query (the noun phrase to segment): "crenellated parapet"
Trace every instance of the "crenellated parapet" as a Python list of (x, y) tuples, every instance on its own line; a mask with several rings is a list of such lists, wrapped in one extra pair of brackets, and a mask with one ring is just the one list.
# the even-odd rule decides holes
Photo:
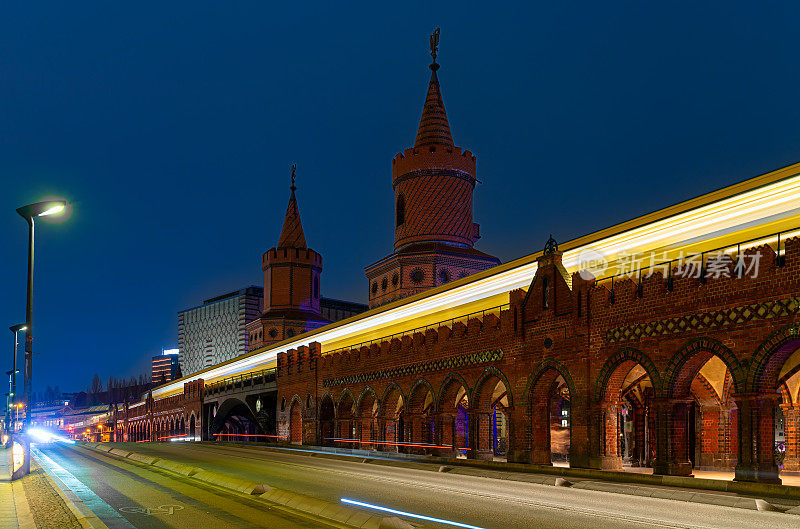
[(262, 255), (262, 270), (266, 271), (272, 264), (284, 264), (288, 263), (302, 265), (319, 269), (321, 270), (323, 263), (322, 256), (317, 252), (308, 248), (279, 248), (273, 247)]
[(306, 380), (309, 375), (313, 376), (317, 369), (317, 364), (320, 354), (321, 346), (319, 342), (312, 342), (307, 346), (301, 346), (296, 349), (290, 349), (284, 352), (278, 352), (276, 360), (276, 376), (280, 385), (288, 383), (298, 378)]
[[(490, 313), (480, 317), (471, 318), (465, 323), (460, 321), (416, 332), (370, 344), (336, 352), (322, 356), (319, 374), (323, 387), (339, 386), (344, 381), (353, 382), (366, 376), (375, 378), (413, 375), (422, 369), (434, 371), (447, 369), (465, 362), (469, 365), (469, 361), (461, 359), (465, 351), (480, 348), (491, 350), (512, 340), (514, 332), (514, 317), (511, 310), (504, 310), (498, 314)], [(423, 367), (418, 367), (420, 357), (426, 359)]]
[(454, 171), (472, 179), (474, 185), (476, 173), (476, 156), (470, 151), (460, 147), (437, 145), (426, 147), (405, 149), (402, 153), (398, 153), (392, 160), (392, 171), (393, 185), (397, 185), (398, 181), (419, 171), (430, 171), (434, 170), (447, 171)]
[(734, 326), (792, 315), (800, 309), (790, 302), (797, 294), (797, 278), (800, 273), (800, 239), (794, 238), (785, 241), (780, 257), (769, 244), (742, 250), (740, 259), (714, 256), (697, 259), (695, 268), (684, 262), (650, 273), (622, 277), (613, 281), (603, 280), (587, 288), (588, 306), (595, 328), (606, 329), (606, 339), (611, 343), (695, 331), (704, 331)]

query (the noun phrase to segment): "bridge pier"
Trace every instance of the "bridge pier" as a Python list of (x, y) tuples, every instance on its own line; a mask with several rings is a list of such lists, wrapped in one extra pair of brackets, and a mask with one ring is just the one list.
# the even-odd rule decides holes
[(656, 474), (692, 477), (692, 464), (689, 458), (689, 424), (689, 407), (692, 401), (687, 399), (656, 399), (654, 403), (656, 418), (656, 456), (653, 462), (653, 473)]
[(781, 404), (784, 418), (785, 446), (785, 456), (783, 462), (783, 469), (789, 471), (800, 471), (800, 406), (794, 406), (787, 404)]
[(779, 469), (775, 463), (774, 450), (775, 413), (778, 394), (746, 394), (734, 396), (739, 412), (739, 462), (736, 466), (734, 480), (739, 481), (752, 481), (765, 483), (780, 484)]

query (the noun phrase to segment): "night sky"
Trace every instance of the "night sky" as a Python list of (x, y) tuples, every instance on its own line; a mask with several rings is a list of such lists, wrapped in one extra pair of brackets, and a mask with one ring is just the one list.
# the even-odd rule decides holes
[[(0, 278), (0, 321), (3, 327), (24, 320), (26, 226), (14, 209), (49, 196), (65, 196), (74, 207), (70, 219), (37, 229), (35, 391), (53, 384), (68, 392), (87, 387), (95, 371), (104, 379), (148, 372), (150, 356), (177, 344), (177, 312), (222, 293), (261, 282), (260, 254), (276, 243), (288, 198), (289, 164), (297, 163), (298, 199), (307, 241), (324, 256), (324, 296), (367, 302), (367, 285), (362, 268), (389, 253), (393, 239), (393, 200), (390, 165), (393, 155), (413, 144), (429, 76), (428, 33), (441, 25), (439, 77), (455, 143), (478, 154), (478, 179), (475, 214), (484, 235), (477, 247), (506, 261), (539, 250), (551, 232), (560, 242), (800, 160), (800, 70), (797, 3), (727, 2), (541, 2), (486, 6), (486, 2), (363, 3), (193, 2), (77, 3), (73, 2), (5, 3), (0, 8)], [(11, 332), (2, 344), (2, 372), (10, 368)]]

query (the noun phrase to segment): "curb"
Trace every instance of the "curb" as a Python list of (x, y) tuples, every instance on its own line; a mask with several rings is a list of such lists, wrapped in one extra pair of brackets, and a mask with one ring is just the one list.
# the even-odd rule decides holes
[[(429, 456), (416, 458), (408, 457), (394, 458), (392, 453), (360, 450), (345, 452), (341, 449), (328, 450), (324, 447), (308, 446), (303, 447), (309, 450), (320, 450), (307, 455), (318, 457), (352, 461), (360, 457), (382, 458), (368, 461), (373, 464), (382, 464), (388, 466), (398, 465), (403, 466), (412, 463), (455, 466), (508, 472), (551, 475), (561, 477), (577, 477), (615, 483), (626, 483), (695, 489), (719, 492), (726, 492), (785, 499), (800, 500), (800, 487), (796, 486), (750, 482), (718, 480), (713, 479), (677, 476), (642, 474), (627, 472), (580, 468), (569, 468), (521, 463), (510, 463)], [(257, 447), (262, 450), (275, 452), (302, 451), (296, 447), (283, 446), (277, 447), (250, 445), (237, 445), (244, 447)], [(215, 445), (219, 443), (207, 443)]]
[(17, 521), (19, 529), (37, 529), (22, 483), (19, 481), (13, 481), (11, 483)]
[[(96, 443), (82, 443), (77, 445), (94, 450), (180, 474), (186, 477), (236, 492), (258, 497), (266, 501), (319, 518), (337, 525), (367, 529), (398, 528), (402, 527), (424, 529), (424, 526), (415, 526), (394, 517), (386, 517), (371, 515), (364, 511), (286, 490), (272, 488), (268, 485), (185, 465), (172, 461), (157, 458), (106, 446)], [(153, 460), (149, 464), (146, 460)], [(91, 529), (103, 529), (98, 527)]]
[[(46, 470), (36, 460), (36, 465), (43, 470), (43, 475), (49, 482), (51, 486), (56, 492), (79, 523), (85, 529), (108, 529), (107, 525), (103, 523), (100, 519), (79, 500), (75, 501), (67, 496), (60, 486), (54, 480)], [(79, 503), (84, 506), (83, 510), (79, 505)], [(31, 459), (35, 462), (35, 457)]]

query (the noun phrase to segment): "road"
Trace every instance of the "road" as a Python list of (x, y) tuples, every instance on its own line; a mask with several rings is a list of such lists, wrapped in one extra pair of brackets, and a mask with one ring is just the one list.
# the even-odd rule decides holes
[[(119, 446), (142, 453), (244, 478), (336, 502), (344, 497), (488, 529), (545, 528), (553, 527), (598, 529), (643, 527), (656, 528), (796, 528), (800, 526), (800, 517), (789, 514), (755, 511), (646, 497), (550, 486), (520, 481), (524, 476), (462, 468), (446, 473), (435, 472), (436, 467), (420, 463), (395, 466), (319, 457), (314, 454), (292, 451), (267, 451), (254, 447), (236, 447), (189, 443), (139, 443)], [(81, 448), (59, 446), (43, 449), (44, 453), (63, 466), (117, 510), (127, 505), (153, 508), (165, 504), (182, 504), (185, 510), (169, 515), (144, 517), (122, 514), (135, 527), (183, 527), (179, 525), (146, 525), (154, 520), (169, 524), (168, 517), (212, 516), (219, 520), (213, 527), (222, 529), (247, 520), (267, 523), (259, 509), (241, 496), (208, 492), (184, 479), (172, 477)], [(279, 525), (293, 522), (283, 513), (273, 512), (280, 520), (269, 527), (306, 527), (310, 525)], [(205, 504), (213, 511), (203, 512)]]
[(37, 459), (47, 472), (55, 476), (57, 485), (72, 491), (111, 529), (187, 529), (270, 528), (279, 529), (328, 527), (318, 521), (294, 515), (282, 509), (268, 507), (262, 502), (240, 494), (231, 493), (187, 479), (174, 477), (170, 473), (148, 468), (83, 448), (59, 444), (37, 446), (40, 453)]

